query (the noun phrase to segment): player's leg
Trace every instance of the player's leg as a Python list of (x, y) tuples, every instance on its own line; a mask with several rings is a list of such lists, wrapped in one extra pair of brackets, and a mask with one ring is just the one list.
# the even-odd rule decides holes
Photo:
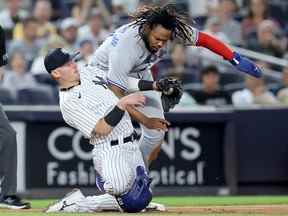
[[(119, 195), (124, 193), (128, 191), (134, 180), (136, 175), (136, 165), (144, 166), (144, 162), (138, 145), (131, 143), (126, 143), (111, 147), (109, 150), (104, 151), (96, 157), (94, 155), (94, 161), (95, 167), (97, 171), (101, 176), (104, 182), (103, 189), (104, 187), (104, 191), (112, 195)], [(139, 156), (136, 159), (135, 155)]]
[(83, 213), (86, 212), (86, 213), (106, 211), (120, 211), (120, 208), (114, 196), (107, 194), (91, 196), (87, 196), (85, 197), (79, 189), (74, 189), (60, 200), (48, 206), (48, 207), (45, 211), (46, 213), (59, 212), (79, 212)]
[(118, 204), (115, 197), (107, 193), (104, 194), (96, 196), (88, 196), (84, 199), (78, 201), (77, 204), (79, 211), (77, 212), (92, 212), (111, 211), (121, 211), (121, 209)]
[(2, 180), (1, 188), (0, 201), (0, 207), (4, 208), (19, 209), (30, 208), (30, 204), (22, 201), (19, 197), (15, 195), (17, 187), (17, 150), (16, 133), (10, 124), (6, 115), (3, 110), (0, 104), (0, 180)]
[[(141, 125), (142, 135), (139, 141), (140, 147), (141, 153), (142, 151), (143, 156), (148, 164), (152, 161), (156, 159), (157, 157), (164, 139), (165, 132), (146, 128), (144, 125)], [(147, 91), (142, 93), (146, 96), (146, 102), (144, 107), (139, 108), (139, 112), (140, 111), (149, 117), (151, 117), (164, 118), (164, 114), (161, 101), (161, 95), (159, 92), (153, 91)]]
[(16, 193), (17, 177), (17, 152), (16, 133), (15, 131), (10, 124), (8, 120), (6, 115), (2, 109), (1, 105), (0, 108), (0, 161), (0, 169), (1, 177), (3, 178), (1, 188), (1, 194), (6, 195), (12, 195)]
[(135, 164), (134, 160), (138, 161), (140, 158), (140, 163), (144, 168), (144, 164), (141, 153), (137, 144), (127, 143), (111, 147), (109, 143), (94, 146), (93, 153), (93, 161), (97, 174), (97, 178), (96, 180), (98, 189), (106, 194), (98, 196), (90, 196), (86, 197), (78, 190), (74, 190), (62, 199), (49, 207), (45, 212), (57, 212), (61, 211), (66, 212), (94, 212), (107, 210), (114, 211), (120, 211), (120, 208), (115, 198), (115, 195), (119, 195), (129, 190), (135, 178), (135, 174), (133, 168)]
[[(110, 143), (106, 143), (98, 146), (96, 145), (93, 150), (93, 160), (95, 169), (97, 174), (96, 183), (99, 190), (105, 194), (98, 196), (79, 197), (75, 204), (74, 208), (71, 208), (71, 211), (78, 212), (83, 212), (110, 211), (120, 211), (121, 209), (118, 204), (116, 200), (115, 195), (119, 195), (123, 193), (128, 190), (130, 185), (132, 185), (134, 177), (133, 170), (131, 166), (134, 154), (137, 150), (141, 154), (138, 146), (130, 144), (122, 144), (115, 146), (110, 146)], [(126, 148), (122, 147), (125, 146)]]
[[(130, 178), (126, 183), (126, 189), (128, 185), (128, 193), (133, 193), (134, 195), (135, 191), (132, 188), (133, 182), (135, 185), (135, 180), (137, 175), (136, 170), (140, 167), (142, 167), (147, 176), (147, 171), (145, 171), (145, 168), (143, 156), (140, 150), (138, 143), (137, 142), (132, 145), (127, 145), (125, 144), (121, 146), (121, 151), (118, 151), (123, 157), (124, 155), (123, 159), (118, 158), (122, 161), (126, 160), (126, 164), (125, 166), (126, 168), (121, 172), (127, 172), (129, 176), (133, 176), (133, 180), (131, 183)], [(98, 150), (94, 152), (98, 152), (98, 156), (94, 154), (95, 169), (101, 172), (102, 168), (103, 169), (105, 170), (111, 168), (111, 167), (103, 165), (104, 166), (100, 166), (98, 165), (102, 163), (97, 163), (97, 159), (103, 158), (107, 158), (107, 156), (100, 153), (100, 155)], [(151, 202), (143, 211), (166, 211), (166, 210), (165, 206), (160, 204), (154, 203)], [(116, 203), (115, 202), (114, 196), (110, 196), (107, 194), (109, 196), (104, 196), (102, 197), (108, 200), (104, 202), (110, 203), (109, 204), (107, 208), (106, 206), (106, 211), (109, 207), (109, 211), (113, 205), (114, 210), (119, 208), (118, 204)], [(104, 177), (100, 176), (97, 171), (97, 180), (96, 180), (98, 188), (101, 191), (106, 191), (104, 190), (105, 180), (105, 175), (104, 173)], [(112, 166), (115, 166), (117, 170), (118, 169), (116, 164)], [(127, 177), (124, 178), (123, 181), (127, 180)], [(143, 200), (145, 196), (143, 194), (142, 198)], [(121, 167), (121, 163), (117, 162)], [(91, 197), (91, 201), (93, 201), (93, 197)], [(113, 170), (108, 170), (112, 172), (113, 174)], [(130, 169), (131, 173), (129, 175), (129, 171)], [(117, 157), (117, 155), (114, 159), (114, 161)], [(110, 202), (109, 199), (113, 199)], [(127, 195), (127, 190), (125, 192)], [(99, 209), (101, 206), (100, 204)], [(115, 180), (115, 175), (114, 178)], [(115, 157), (115, 153), (114, 156)]]
[[(45, 212), (57, 212), (61, 211), (66, 212), (93, 212), (109, 210), (110, 211), (120, 211), (120, 208), (116, 200), (115, 195), (120, 195), (128, 191), (132, 185), (134, 181), (136, 173), (136, 167), (139, 165), (144, 167), (144, 162), (139, 147), (136, 143), (126, 143), (124, 144), (106, 148), (103, 149), (103, 145), (95, 146), (93, 150), (93, 161), (97, 174), (97, 178), (96, 180), (99, 190), (107, 193), (99, 196), (90, 196), (86, 197), (78, 190), (74, 190), (62, 199), (49, 207)], [(103, 144), (107, 146), (111, 144)]]

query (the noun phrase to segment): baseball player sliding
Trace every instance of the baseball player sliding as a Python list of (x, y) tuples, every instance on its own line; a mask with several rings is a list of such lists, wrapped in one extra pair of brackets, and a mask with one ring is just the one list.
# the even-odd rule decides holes
[[(85, 197), (80, 190), (74, 190), (61, 200), (48, 208), (46, 212), (92, 212), (106, 210), (119, 210), (127, 212), (138, 212), (146, 208), (152, 199), (152, 195), (149, 186), (151, 181), (147, 174), (142, 154), (135, 136), (134, 129), (129, 115), (126, 111), (128, 106), (142, 107), (145, 103), (145, 95), (138, 93), (131, 94), (118, 99), (107, 86), (101, 77), (101, 73), (95, 75), (94, 68), (87, 66), (83, 67), (79, 74), (76, 63), (72, 62), (73, 57), (59, 48), (50, 53), (46, 56), (44, 61), (45, 67), (50, 74), (52, 78), (58, 82), (60, 90), (60, 107), (64, 120), (71, 126), (81, 131), (94, 147), (93, 152), (93, 159), (95, 168), (97, 175), (97, 185), (100, 191), (107, 193), (99, 196), (93, 196)], [(166, 120), (158, 118), (149, 118), (142, 114), (145, 119), (146, 126), (152, 129), (166, 131), (169, 124)]]
[(261, 77), (261, 70), (253, 63), (236, 52), (234, 52), (224, 44), (215, 38), (205, 33), (193, 28), (186, 23), (186, 18), (177, 12), (173, 3), (162, 7), (145, 7), (139, 10), (133, 15), (134, 21), (117, 29), (111, 36), (107, 38), (101, 46), (96, 50), (90, 63), (95, 69), (95, 74), (100, 74), (104, 73), (110, 88), (118, 97), (123, 97), (131, 90), (145, 90), (146, 102), (144, 107), (135, 108), (128, 107), (127, 110), (132, 118), (136, 119), (141, 123), (142, 131), (142, 136), (140, 142), (140, 149), (146, 161), (151, 162), (157, 155), (160, 149), (160, 145), (163, 141), (165, 132), (147, 128), (143, 122), (139, 121), (137, 114), (137, 110), (151, 117), (164, 118), (163, 110), (167, 111), (175, 106), (179, 102), (182, 92), (178, 82), (174, 80), (163, 82), (159, 81), (164, 85), (156, 85), (152, 78), (149, 68), (163, 56), (167, 41), (176, 40), (188, 46), (201, 46), (206, 48), (221, 56), (241, 71), (256, 77)]

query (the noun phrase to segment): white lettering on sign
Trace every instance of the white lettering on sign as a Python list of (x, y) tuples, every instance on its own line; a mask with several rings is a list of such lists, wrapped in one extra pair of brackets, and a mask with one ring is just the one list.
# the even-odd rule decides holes
[(96, 183), (96, 176), (93, 165), (91, 166), (87, 169), (86, 170), (83, 162), (79, 162), (75, 168), (74, 170), (65, 170), (64, 166), (61, 170), (59, 162), (48, 162), (47, 165), (47, 185), (50, 186), (56, 185), (63, 186), (73, 186), (78, 184), (79, 185), (88, 186), (97, 184)]
[[(194, 160), (200, 157), (201, 153), (201, 146), (195, 139), (199, 138), (200, 134), (200, 132), (198, 129), (191, 127), (186, 128), (181, 131), (180, 132), (180, 128), (176, 127), (174, 128), (170, 128), (167, 135), (167, 142), (164, 142), (161, 147), (163, 151), (168, 157), (170, 160), (174, 160), (175, 158), (179, 156), (185, 160)], [(175, 155), (176, 151), (175, 150), (176, 141), (179, 140), (181, 144), (188, 148), (189, 149), (183, 149), (180, 151), (180, 155)]]
[[(56, 159), (64, 161), (70, 160), (73, 159), (76, 155), (79, 159), (84, 160), (91, 160), (92, 156), (91, 152), (87, 152), (82, 149), (80, 144), (81, 142), (82, 137), (82, 133), (78, 131), (76, 133), (73, 129), (66, 127), (61, 127), (56, 129), (49, 135), (48, 140), (48, 149), (51, 155)], [(64, 151), (59, 149), (59, 145), (62, 143), (57, 143), (57, 139), (63, 136), (73, 137), (72, 138), (72, 148), (68, 150)]]
[(152, 179), (152, 183), (151, 183), (153, 186), (161, 184), (162, 185), (192, 185), (190, 186), (196, 185), (200, 185), (204, 184), (204, 174), (205, 162), (201, 161), (197, 162), (196, 167), (195, 169), (185, 170), (176, 170), (174, 166), (172, 165), (168, 167), (163, 166), (160, 170), (151, 170), (149, 174), (149, 175)]

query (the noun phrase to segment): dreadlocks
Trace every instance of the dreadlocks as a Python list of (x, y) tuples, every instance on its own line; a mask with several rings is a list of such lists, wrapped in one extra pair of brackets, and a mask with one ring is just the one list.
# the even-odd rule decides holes
[(158, 6), (146, 6), (139, 10), (135, 13), (130, 16), (135, 20), (132, 25), (139, 25), (139, 30), (140, 36), (143, 37), (144, 32), (144, 26), (147, 25), (151, 28), (156, 25), (160, 24), (161, 25), (172, 32), (173, 38), (177, 38), (182, 41), (189, 42), (191, 41), (191, 26), (187, 23), (187, 19), (185, 15), (178, 13), (174, 4), (168, 4), (162, 7)]

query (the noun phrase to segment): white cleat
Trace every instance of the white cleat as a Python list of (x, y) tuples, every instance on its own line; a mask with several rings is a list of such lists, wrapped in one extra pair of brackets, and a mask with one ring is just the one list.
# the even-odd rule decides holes
[(143, 210), (144, 212), (157, 211), (163, 212), (167, 211), (166, 207), (162, 204), (157, 203), (153, 202), (150, 202), (148, 206)]
[(85, 197), (80, 190), (81, 189), (73, 189), (72, 191), (68, 193), (60, 200), (48, 206), (46, 210), (44, 212), (48, 213), (57, 212), (75, 212), (77, 208), (76, 204), (75, 202), (84, 198), (86, 198)]

